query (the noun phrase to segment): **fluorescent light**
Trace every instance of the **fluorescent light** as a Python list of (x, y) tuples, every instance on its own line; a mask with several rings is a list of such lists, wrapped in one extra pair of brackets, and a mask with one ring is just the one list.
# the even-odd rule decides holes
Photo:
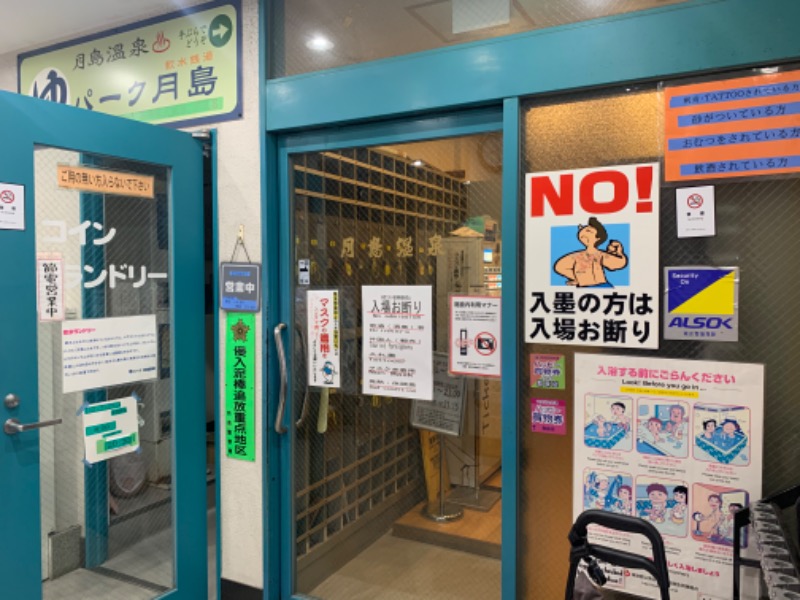
[(311, 50), (319, 52), (330, 51), (334, 46), (332, 41), (326, 37), (320, 34), (314, 34), (306, 43), (306, 47)]

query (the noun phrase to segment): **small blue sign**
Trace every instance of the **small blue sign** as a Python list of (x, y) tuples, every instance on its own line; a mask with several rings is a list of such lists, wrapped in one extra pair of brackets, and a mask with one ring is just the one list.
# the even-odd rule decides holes
[(220, 302), (222, 310), (241, 312), (256, 312), (260, 311), (261, 289), (260, 264), (252, 263), (221, 263), (220, 268)]

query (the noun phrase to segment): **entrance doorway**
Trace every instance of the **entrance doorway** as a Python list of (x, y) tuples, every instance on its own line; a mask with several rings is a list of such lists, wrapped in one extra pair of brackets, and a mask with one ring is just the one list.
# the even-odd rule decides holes
[[(292, 282), (289, 320), (283, 338), (288, 349), (291, 426), (285, 436), (291, 455), (292, 522), (291, 563), (295, 592), (329, 600), (402, 594), (406, 598), (500, 598), (501, 460), (500, 377), (461, 374), (451, 358), (475, 351), (476, 332), (454, 341), (450, 319), (454, 298), (499, 299), (502, 292), (501, 133), (489, 132), (420, 142), (289, 154)], [(430, 418), (428, 399), (409, 399), (407, 392), (365, 392), (378, 364), (400, 361), (391, 344), (381, 350), (369, 334), (374, 326), (366, 323), (370, 293), (400, 288), (430, 297), (431, 327), (420, 334), (430, 336), (434, 401), (457, 406), (448, 423)], [(336, 292), (339, 352), (333, 386), (313, 382), (309, 362), (317, 361), (314, 316), (319, 299)], [(402, 367), (389, 367), (385, 373), (403, 379)], [(442, 512), (440, 489), (447, 504)]]

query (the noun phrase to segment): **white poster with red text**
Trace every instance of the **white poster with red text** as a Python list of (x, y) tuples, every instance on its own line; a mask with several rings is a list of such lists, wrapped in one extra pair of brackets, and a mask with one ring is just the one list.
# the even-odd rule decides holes
[[(733, 512), (761, 498), (764, 394), (764, 365), (622, 356), (575, 354), (575, 408), (573, 482), (573, 512), (575, 517), (587, 508), (635, 516), (652, 523), (663, 537), (670, 574), (671, 597), (676, 600), (720, 600), (732, 598)], [(627, 593), (652, 598), (661, 597), (653, 579), (647, 573), (616, 569), (610, 585)], [(592, 542), (648, 556), (648, 543), (640, 536), (597, 527), (589, 530)], [(742, 555), (754, 555), (754, 542), (743, 531)], [(743, 573), (743, 599), (758, 583)]]
[(529, 343), (658, 349), (659, 328), (659, 163), (650, 163), (526, 174), (525, 251), (525, 339)]

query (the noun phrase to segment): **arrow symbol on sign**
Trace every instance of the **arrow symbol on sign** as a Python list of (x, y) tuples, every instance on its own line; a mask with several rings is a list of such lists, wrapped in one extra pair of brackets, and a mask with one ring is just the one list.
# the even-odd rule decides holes
[(220, 24), (217, 28), (212, 31), (212, 36), (215, 36), (221, 39), (226, 35), (229, 30), (224, 24)]

